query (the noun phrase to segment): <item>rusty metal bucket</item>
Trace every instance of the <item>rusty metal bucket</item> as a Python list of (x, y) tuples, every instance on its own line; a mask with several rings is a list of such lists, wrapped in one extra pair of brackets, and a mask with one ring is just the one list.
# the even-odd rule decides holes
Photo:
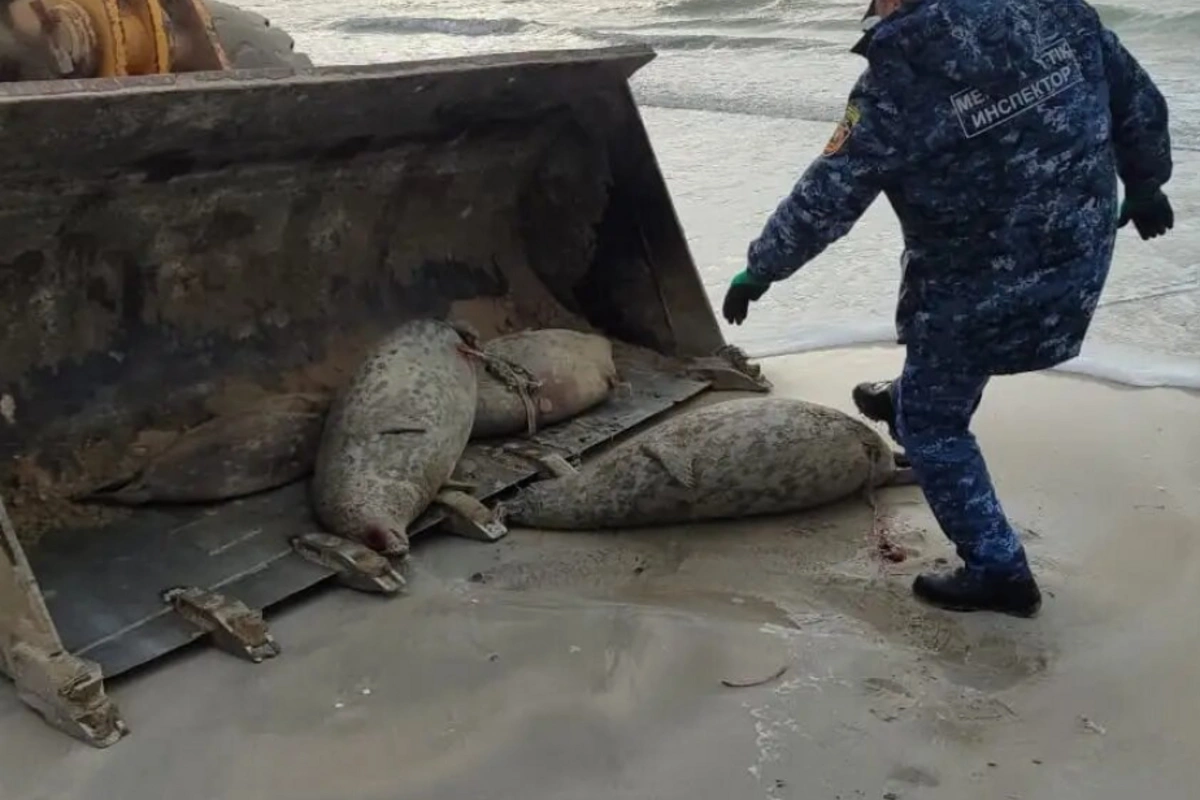
[[(366, 346), (400, 322), (421, 315), (467, 321), (486, 337), (535, 326), (591, 330), (662, 356), (707, 356), (724, 345), (627, 83), (654, 54), (642, 48), (529, 53), (378, 66), (251, 71), (0, 85), (0, 317), (0, 486), (11, 518), (0, 570), (46, 601), (0, 600), (0, 664), (9, 672), (30, 618), (44, 634), (31, 645), (51, 665), (57, 640), (76, 676), (82, 664), (97, 664), (105, 677), (129, 670), (209, 633), (262, 637), (257, 612), (338, 572), (337, 561), (298, 557), (292, 538), (315, 530), (302, 483), (215, 507), (123, 510), (82, 507), (69, 499), (82, 488), (110, 477), (146, 430), (188, 426), (255, 393), (336, 388)], [(705, 389), (711, 382), (642, 361), (625, 365), (629, 396), (537, 435), (542, 444), (566, 454), (580, 454)], [(534, 475), (532, 466), (498, 448), (472, 445), (465, 459), (491, 495)], [(111, 742), (120, 720), (112, 715), (73, 731), (97, 744)], [(43, 688), (58, 680), (37, 666)]]

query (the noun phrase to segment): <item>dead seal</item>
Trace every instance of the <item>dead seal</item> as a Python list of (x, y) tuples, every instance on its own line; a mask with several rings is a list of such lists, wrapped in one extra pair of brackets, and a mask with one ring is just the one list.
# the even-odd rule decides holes
[[(471, 334), (442, 320), (419, 319), (402, 325), (372, 348), (332, 402), (318, 451), (311, 490), (314, 512), (331, 533), (360, 542), (387, 555), (402, 555), (408, 551), (408, 526), (429, 506), (448, 483), (467, 444), (474, 419), (477, 396), (477, 372)], [(447, 510), (459, 509), (471, 498), (455, 492)]]
[(687, 412), (616, 448), (583, 470), (531, 485), (504, 506), (509, 521), (533, 527), (564, 530), (632, 527), (791, 512), (823, 505), (891, 482), (908, 482), (898, 469), (891, 449), (876, 431), (841, 411), (801, 400), (784, 398), (747, 398), (732, 400)]
[[(482, 349), (490, 364), (487, 370), (480, 371), (476, 414), (471, 436), (475, 439), (505, 436), (523, 431), (529, 433), (571, 418), (605, 401), (619, 381), (611, 343), (606, 337), (567, 329), (539, 329), (510, 334), (490, 340)], [(517, 368), (512, 371), (506, 370), (505, 365)]]
[(133, 506), (156, 503), (197, 503), (222, 501), (261, 492), (300, 480), (312, 471), (322, 431), (324, 412), (318, 398), (301, 394), (269, 397), (256, 407), (215, 417), (185, 432), (162, 451), (149, 459), (134, 475), (105, 485), (79, 498), (83, 500)]

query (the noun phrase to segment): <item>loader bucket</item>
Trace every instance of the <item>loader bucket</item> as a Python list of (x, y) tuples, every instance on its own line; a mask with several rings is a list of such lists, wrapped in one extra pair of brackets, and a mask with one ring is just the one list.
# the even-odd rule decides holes
[[(368, 344), (401, 322), (419, 316), (462, 319), (486, 337), (521, 329), (554, 326), (601, 332), (630, 347), (623, 371), (631, 391), (575, 420), (539, 432), (538, 441), (569, 455), (585, 451), (708, 387), (706, 381), (636, 356), (640, 347), (664, 357), (707, 356), (723, 344), (629, 88), (629, 77), (654, 56), (647, 48), (621, 48), (575, 52), (528, 53), (403, 64), (246, 71), (0, 86), (0, 315), (0, 488), (65, 649), (114, 676), (209, 633), (260, 640), (242, 653), (272, 654), (251, 614), (336, 574), (336, 568), (297, 556), (290, 541), (319, 528), (309, 513), (306, 482), (219, 505), (117, 509), (71, 502), (76, 493), (117, 477), (158, 432), (178, 430), (264, 392), (335, 390)], [(464, 460), (489, 496), (534, 475), (528, 462), (505, 457), (499, 447), (472, 444)]]

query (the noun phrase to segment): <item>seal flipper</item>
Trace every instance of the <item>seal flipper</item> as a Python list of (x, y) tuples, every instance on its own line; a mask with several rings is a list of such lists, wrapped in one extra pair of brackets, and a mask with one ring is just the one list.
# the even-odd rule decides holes
[(696, 480), (693, 459), (684, 452), (668, 445), (645, 443), (640, 446), (641, 452), (660, 464), (674, 481), (685, 488), (694, 490), (696, 486)]
[(435, 497), (433, 502), (444, 509), (448, 515), (446, 520), (441, 527), (450, 534), (479, 541), (494, 542), (506, 536), (508, 532), (500, 511), (490, 509), (477, 499), (463, 492), (451, 489), (444, 489)]

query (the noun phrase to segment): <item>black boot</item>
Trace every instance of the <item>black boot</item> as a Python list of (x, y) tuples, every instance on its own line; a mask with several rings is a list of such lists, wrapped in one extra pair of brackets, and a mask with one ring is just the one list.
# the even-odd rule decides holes
[(860, 413), (872, 421), (887, 423), (891, 437), (896, 438), (895, 427), (895, 407), (892, 390), (893, 381), (879, 381), (859, 384), (853, 388), (852, 395), (853, 401)]
[(960, 612), (993, 611), (1020, 617), (1032, 617), (1040, 610), (1041, 592), (1031, 573), (1024, 571), (1015, 576), (999, 576), (960, 568), (950, 573), (927, 573), (919, 575), (914, 581), (913, 592), (919, 598), (933, 605), (947, 610)]

